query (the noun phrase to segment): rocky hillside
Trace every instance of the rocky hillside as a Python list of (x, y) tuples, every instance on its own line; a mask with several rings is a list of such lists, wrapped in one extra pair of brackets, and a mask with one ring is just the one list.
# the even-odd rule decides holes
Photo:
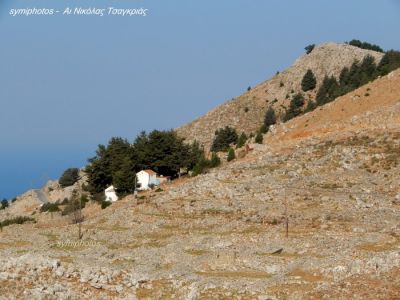
[(195, 178), (183, 178), (156, 192), (142, 193), (136, 198), (129, 196), (102, 211), (96, 203), (84, 207), (83, 240), (77, 240), (78, 227), (59, 214), (39, 213), (35, 215), (36, 223), (4, 227), (0, 234), (0, 299), (285, 299), (398, 299), (400, 286), (400, 74), (397, 70), (331, 103), (276, 127), (265, 135), (263, 145), (251, 145), (254, 149), (244, 157), (223, 165)]
[(38, 189), (33, 189), (26, 192), (16, 198), (14, 202), (12, 202), (7, 210), (0, 210), (0, 221), (15, 216), (29, 216), (39, 210), (41, 205), (48, 202), (53, 203), (57, 202), (61, 203), (65, 199), (70, 199), (74, 190), (79, 194), (82, 194), (83, 190), (82, 187), (87, 183), (87, 178), (84, 172), (80, 170), (80, 178), (74, 185), (64, 188), (60, 186), (58, 180), (49, 180), (42, 188)]
[(317, 87), (313, 92), (309, 92), (306, 98), (311, 99), (315, 99), (315, 94), (323, 79), (326, 75), (338, 77), (341, 71), (345, 67), (350, 67), (355, 60), (361, 61), (366, 55), (372, 55), (378, 63), (384, 54), (378, 52), (362, 49), (345, 44), (326, 43), (316, 47), (310, 54), (306, 54), (299, 58), (291, 67), (268, 80), (260, 84), (244, 94), (232, 100), (221, 105), (194, 121), (177, 129), (177, 133), (181, 136), (185, 138), (190, 142), (196, 139), (204, 145), (206, 150), (208, 150), (214, 137), (215, 130), (226, 126), (231, 126), (236, 128), (239, 132), (244, 131), (248, 133), (254, 132), (260, 127), (267, 108), (271, 106), (276, 110), (279, 115), (289, 104), (290, 100), (290, 96), (301, 91), (301, 82), (308, 69), (311, 69), (315, 75), (317, 80)]

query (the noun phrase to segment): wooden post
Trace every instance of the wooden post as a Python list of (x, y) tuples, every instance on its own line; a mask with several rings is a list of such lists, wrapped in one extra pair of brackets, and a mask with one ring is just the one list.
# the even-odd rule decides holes
[(285, 210), (284, 214), (285, 216), (285, 224), (286, 234), (286, 238), (288, 238), (289, 232), (289, 223), (288, 210), (288, 206), (286, 194), (285, 192), (285, 198), (284, 202)]

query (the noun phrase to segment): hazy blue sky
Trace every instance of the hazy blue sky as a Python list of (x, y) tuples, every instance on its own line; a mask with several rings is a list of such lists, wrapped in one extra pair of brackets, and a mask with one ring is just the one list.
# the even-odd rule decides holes
[[(98, 143), (106, 143), (111, 136), (122, 136), (132, 140), (140, 130), (175, 128), (203, 114), (217, 105), (243, 92), (249, 85), (253, 86), (292, 64), (307, 44), (331, 41), (340, 42), (356, 38), (378, 44), (387, 49), (391, 48), (400, 49), (400, 4), (395, 0), (322, 1), (318, 0), (267, 1), (263, 0), (204, 0), (200, 1), (174, 0), (116, 0), (112, 1), (92, 0), (65, 1), (61, 0), (0, 0), (0, 111), (0, 197), (12, 197), (32, 187), (39, 187), (50, 178), (58, 178), (66, 167), (83, 167), (88, 157), (93, 156)], [(63, 10), (67, 6), (98, 7), (149, 8), (148, 17), (76, 17), (56, 16), (12, 17), (8, 15), (9, 8), (45, 7)]]

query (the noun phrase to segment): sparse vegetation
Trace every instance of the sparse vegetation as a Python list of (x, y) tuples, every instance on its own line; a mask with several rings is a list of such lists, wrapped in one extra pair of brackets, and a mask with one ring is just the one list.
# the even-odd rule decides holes
[(56, 203), (52, 203), (48, 202), (48, 203), (43, 204), (40, 209), (41, 212), (56, 212), (60, 211), (59, 205)]
[(19, 216), (9, 219), (5, 219), (5, 220), (0, 222), (0, 227), (5, 227), (14, 224), (23, 224), (27, 222), (35, 222), (35, 219), (29, 217), (23, 216)]
[(79, 179), (79, 169), (75, 168), (70, 168), (66, 170), (65, 170), (59, 180), (59, 183), (63, 188), (74, 185)]
[(101, 208), (104, 209), (105, 209), (112, 204), (110, 201), (102, 201), (101, 204)]

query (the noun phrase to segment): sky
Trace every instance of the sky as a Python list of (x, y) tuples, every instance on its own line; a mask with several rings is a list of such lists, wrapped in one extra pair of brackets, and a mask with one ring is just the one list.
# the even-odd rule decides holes
[[(291, 65), (304, 51), (305, 46), (312, 43), (343, 42), (355, 38), (377, 44), (386, 49), (400, 49), (400, 39), (398, 38), (400, 3), (395, 0), (355, 0), (351, 1), (289, 0), (270, 1), (262, 0), (205, 0), (199, 1), (171, 0), (0, 0), (0, 198), (11, 198), (31, 188), (41, 187), (47, 180), (58, 178), (67, 167), (85, 167), (88, 158), (93, 157), (98, 144), (105, 144), (113, 136), (122, 136), (132, 141), (141, 130), (170, 129), (182, 125), (205, 113), (216, 106), (244, 92), (247, 88), (263, 81)], [(118, 16), (67, 16), (60, 14), (53, 16), (9, 16), (10, 9), (25, 8), (53, 8), (62, 12), (67, 7), (89, 7), (106, 8), (112, 6), (118, 8), (147, 8), (147, 16), (122, 17)]]

